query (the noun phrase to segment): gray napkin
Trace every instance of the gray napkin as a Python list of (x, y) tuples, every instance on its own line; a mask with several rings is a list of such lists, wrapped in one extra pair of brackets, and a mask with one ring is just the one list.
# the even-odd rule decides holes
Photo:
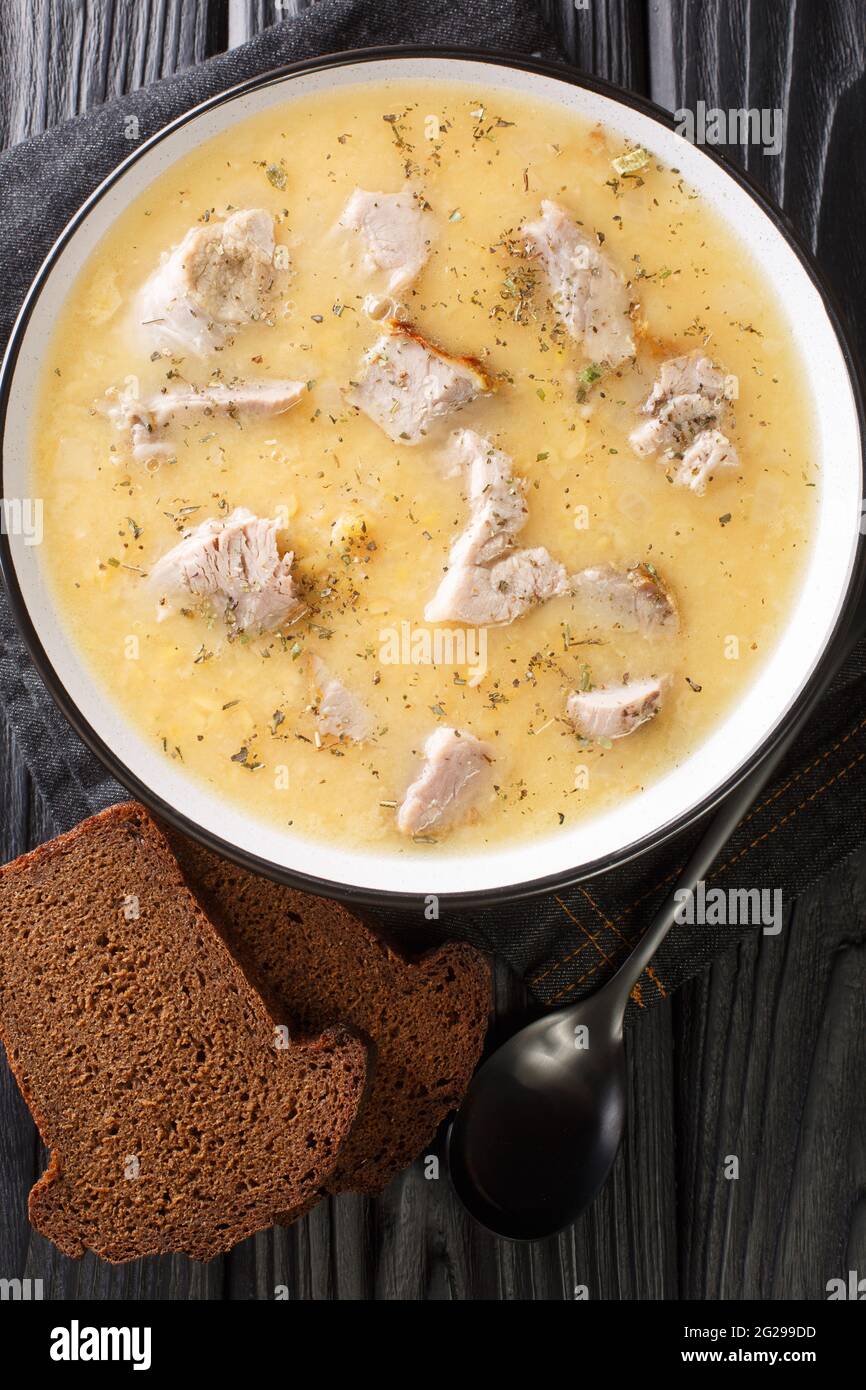
[[(298, 18), (266, 31), (241, 48), (89, 113), (0, 156), (0, 334), (5, 338), (33, 274), (64, 224), (98, 182), (129, 152), (124, 118), (137, 115), (142, 139), (200, 101), (244, 79), (293, 60), (355, 47), (405, 41), (418, 44), (465, 45), (557, 56), (534, 10), (519, 0), (476, 0), (468, 5), (446, 0), (327, 0)], [(711, 887), (781, 890), (784, 903), (862, 843), (866, 789), (866, 648), (854, 654), (783, 772), (736, 833), (713, 877)], [(444, 916), (438, 927), (503, 955), (525, 978), (538, 999), (546, 1003), (574, 1000), (600, 984), (639, 936), (700, 831), (695, 826), (672, 843), (590, 883), (528, 903)], [(57, 831), (69, 829), (82, 818), (127, 796), (74, 734), (49, 698), (25, 651), (4, 596), (0, 592), (0, 703)], [(633, 995), (633, 1013), (668, 995), (682, 981), (707, 966), (714, 954), (759, 927), (716, 925), (674, 931)], [(382, 911), (377, 920), (398, 931), (418, 926), (418, 914)]]

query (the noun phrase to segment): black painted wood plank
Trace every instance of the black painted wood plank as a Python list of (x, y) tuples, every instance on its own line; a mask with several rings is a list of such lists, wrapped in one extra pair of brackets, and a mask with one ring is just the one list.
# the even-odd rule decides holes
[[(34, 1277), (41, 1273), (75, 1296), (271, 1297), (281, 1283), (297, 1298), (571, 1298), (580, 1284), (594, 1297), (674, 1297), (677, 1283), (672, 1156), (676, 1119), (681, 1197), (680, 1290), (687, 1298), (759, 1292), (775, 1298), (818, 1288), (823, 1274), (864, 1266), (863, 1136), (853, 1121), (858, 1069), (862, 1076), (862, 922), (866, 872), (862, 864), (843, 878), (836, 903), (817, 892), (797, 908), (790, 940), (801, 944), (799, 953), (757, 940), (721, 961), (677, 1000), (640, 1020), (629, 1043), (633, 1124), (610, 1185), (595, 1209), (565, 1237), (528, 1250), (498, 1243), (467, 1222), (442, 1178), (429, 1181), (417, 1165), (376, 1202), (346, 1197), (325, 1204), (300, 1226), (247, 1241), (227, 1262), (203, 1268), (182, 1260), (147, 1261), (113, 1272), (91, 1260), (77, 1266), (56, 1259), (24, 1222), (0, 1232)], [(788, 128), (818, 130), (816, 150), (786, 148), (783, 164), (749, 148), (741, 153), (818, 231), (819, 246), (839, 241), (839, 221), (799, 194), (813, 164), (843, 188), (851, 179), (839, 150), (861, 116), (862, 68), (849, 5), (822, 5), (855, 64), (824, 64), (839, 90), (835, 103), (818, 111), (808, 43), (817, 8), (780, 1), (768, 16), (743, 3), (681, 5), (652, 0), (644, 33), (642, 5), (609, 5), (593, 0), (588, 13), (565, 3), (546, 6), (571, 58), (585, 68), (643, 87), (673, 108), (704, 84), (704, 101), (741, 104), (750, 93), (809, 94), (805, 107), (792, 101)], [(44, 58), (32, 89), (43, 124), (111, 94), (101, 56), (86, 60), (83, 75), (67, 55), (68, 74), (59, 80), (57, 29), (35, 41)], [(147, 55), (139, 37), (127, 52), (115, 29), (98, 29), (117, 49), (129, 85), (185, 62), (191, 31), (166, 24), (171, 5), (139, 5), (148, 38), (162, 56)], [(22, 1153), (37, 1171), (32, 1127), (8, 1076), (0, 1097), (4, 1172), (22, 1189), (3, 1196), (3, 1222), (19, 1207), (31, 1179), (22, 1175)], [(40, 839), (39, 813), (19, 765), (6, 747), (0, 766), (7, 856)], [(230, 0), (234, 41), (283, 16), (276, 4)], [(13, 92), (8, 105), (0, 94), (0, 130), (15, 139), (40, 125)], [(737, 1142), (750, 1160), (738, 1186), (718, 1181), (719, 1159)], [(503, 970), (499, 985), (501, 1029), (520, 1011), (522, 996)], [(15, 72), (6, 31), (0, 42), (0, 76)], [(801, 1063), (799, 1108), (789, 1076), (795, 1055)], [(676, 1094), (672, 1085), (671, 1019), (676, 1025)], [(108, 5), (129, 33), (129, 7)], [(673, 61), (665, 63), (664, 24)], [(798, 1052), (798, 1034), (813, 1041)]]
[(646, 15), (642, 0), (607, 0), (607, 4), (592, 0), (539, 0), (539, 7), (564, 58), (585, 71), (608, 79), (639, 92), (646, 92), (648, 84), (648, 60)]
[[(282, 1287), (294, 1298), (475, 1299), (570, 1299), (584, 1286), (591, 1297), (671, 1297), (676, 1280), (670, 1135), (673, 1123), (668, 1010), (648, 1018), (639, 1046), (629, 1048), (634, 1102), (646, 1115), (630, 1135), (607, 1193), (595, 1211), (564, 1238), (530, 1249), (507, 1245), (482, 1232), (464, 1215), (448, 1186), (439, 1142), (439, 1177), (428, 1177), (423, 1162), (407, 1172), (377, 1201), (345, 1196), (326, 1203), (292, 1230), (270, 1232), (246, 1242), (227, 1259), (204, 1268), (182, 1259), (149, 1260), (114, 1271), (89, 1257), (79, 1264), (64, 1260), (22, 1220), (23, 1199), (42, 1162), (32, 1125), (10, 1080), (8, 1132), (29, 1156), (30, 1173), (18, 1154), (10, 1154), (8, 1168), (18, 1185), (3, 1210), (20, 1213), (8, 1247), (29, 1250), (25, 1272), (46, 1281), (46, 1292), (80, 1297), (271, 1297)], [(69, 28), (77, 16), (63, 15), (66, 30), (22, 31), (21, 44), (35, 44), (41, 105), (25, 113), (12, 101), (5, 112), (7, 138), (16, 138), (112, 94), (204, 56), (217, 25), (198, 3), (193, 21), (170, 5), (142, 6), (139, 14), (110, 4), (88, 20), (83, 35)], [(616, 2), (571, 25), (571, 10), (560, 11), (559, 27), (573, 57), (588, 69), (640, 85), (644, 80), (644, 34), (639, 9)], [(303, 4), (276, 5), (268, 0), (232, 0), (219, 20), (231, 42), (239, 42)], [(44, 836), (39, 826), (24, 822), (30, 803), (29, 785), (12, 755), (2, 766), (22, 805), (8, 819), (9, 856)], [(525, 993), (503, 965), (497, 971), (497, 1032), (504, 1035), (523, 1018)], [(660, 1253), (644, 1236), (647, 1222), (661, 1245)], [(9, 71), (15, 62), (7, 46), (3, 59)], [(77, 42), (82, 63), (71, 61)]]
[(294, 16), (311, 7), (317, 0), (229, 0), (229, 19), (228, 46), (234, 47), (276, 23)]
[[(38, 5), (29, 0), (4, 0), (0, 31), (0, 145), (10, 145), (109, 98), (206, 58), (223, 42), (227, 33), (226, 0), (50, 0)], [(148, 1260), (117, 1269), (88, 1256), (80, 1262), (67, 1260), (30, 1228), (26, 1214), (27, 1193), (45, 1166), (46, 1155), (5, 1062), (0, 1073), (0, 1245), (3, 1275), (43, 1279), (45, 1297), (104, 1298), (219, 1297), (223, 1279), (222, 1261), (205, 1267), (183, 1259)], [(5, 725), (0, 721), (0, 846), (3, 863), (51, 836), (48, 820)]]
[[(826, 1282), (864, 1264), (866, 1157), (862, 1097), (866, 939), (863, 926), (866, 862), (864, 852), (802, 898), (788, 915), (781, 937), (757, 937), (717, 962), (706, 976), (687, 985), (675, 1000), (681, 1296), (689, 1298), (826, 1298)], [(782, 145), (777, 155), (755, 144), (728, 144), (723, 153), (749, 170), (784, 207), (841, 291), (863, 346), (866, 341), (866, 274), (855, 231), (866, 215), (864, 180), (852, 171), (852, 153), (866, 121), (866, 29), (862, 7), (847, 0), (702, 0), (650, 0), (648, 41), (651, 96), (672, 110), (710, 107), (779, 111)], [(725, 1176), (726, 1155), (739, 1159), (739, 1178)]]
[[(441, 1163), (439, 1179), (426, 1178), (423, 1163), (414, 1165), (377, 1200), (343, 1197), (326, 1203), (293, 1230), (250, 1242), (227, 1259), (231, 1291), (254, 1287), (259, 1298), (272, 1296), (272, 1281), (288, 1285), (295, 1297), (411, 1299), (573, 1299), (576, 1285), (586, 1285), (592, 1297), (670, 1297), (676, 1289), (676, 1243), (674, 1219), (672, 1146), (673, 1100), (669, 1016), (655, 1015), (630, 1063), (643, 1104), (652, 1091), (648, 1122), (634, 1129), (617, 1167), (608, 1203), (564, 1238), (530, 1250), (511, 1246), (480, 1231), (463, 1213), (450, 1190)], [(586, 69), (641, 87), (646, 78), (643, 6), (618, 0), (578, 13), (571, 4), (547, 3), (543, 8), (568, 57)], [(271, 0), (230, 0), (229, 42), (237, 43), (307, 4), (302, 0), (279, 6)], [(497, 972), (496, 1037), (505, 1037), (524, 1017), (525, 993), (503, 965)], [(651, 1209), (656, 1246), (645, 1240), (640, 1223), (648, 1219)], [(255, 1250), (262, 1245), (268, 1250), (260, 1267), (255, 1265)]]
[(4, 0), (0, 37), (0, 145), (10, 145), (115, 96), (203, 60), (224, 46), (227, 30), (227, 0), (40, 0)]
[[(844, 870), (799, 899), (779, 937), (757, 936), (682, 990), (677, 1005), (680, 1221), (682, 1296), (693, 1298), (825, 1299), (827, 1282), (865, 1264), (866, 1248), (863, 1193), (866, 1180), (866, 1122), (862, 1098), (866, 1051), (863, 1004), (866, 999), (866, 854), (860, 854)], [(738, 1159), (739, 1176), (726, 1176), (726, 1163)]]

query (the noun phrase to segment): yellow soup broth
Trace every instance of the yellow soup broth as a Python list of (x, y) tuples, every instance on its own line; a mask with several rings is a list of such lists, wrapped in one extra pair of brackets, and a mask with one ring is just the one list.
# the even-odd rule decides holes
[[(552, 107), (495, 91), (447, 84), (367, 85), (284, 104), (236, 125), (168, 170), (118, 219), (73, 285), (48, 352), (33, 448), (36, 493), (44, 499), (46, 562), (64, 619), (111, 701), (158, 747), (218, 794), (269, 824), (346, 846), (418, 852), (395, 828), (395, 808), (419, 767), (424, 741), (439, 724), (469, 731), (494, 745), (496, 794), (488, 806), (448, 832), (448, 848), (472, 850), (550, 833), (629, 798), (691, 755), (747, 689), (781, 632), (805, 565), (818, 484), (806, 378), (781, 312), (741, 243), (676, 173), (652, 159), (633, 177), (616, 174), (624, 141)], [(424, 197), (437, 222), (432, 254), (400, 304), (400, 315), (449, 352), (476, 356), (498, 385), (447, 423), (479, 431), (508, 454), (527, 485), (529, 516), (519, 544), (544, 547), (572, 573), (593, 564), (650, 562), (677, 599), (681, 630), (654, 639), (599, 624), (574, 595), (556, 598), (506, 626), (433, 641), (423, 615), (467, 516), (466, 486), (442, 468), (442, 434), (414, 446), (395, 443), (343, 397), (381, 328), (364, 306), (377, 281), (364, 267), (359, 240), (336, 226), (355, 187), (392, 193), (408, 188)], [(211, 358), (151, 353), (131, 318), (136, 292), (191, 227), (241, 208), (264, 208), (291, 263), (273, 320), (245, 325)], [(308, 600), (307, 613), (280, 633), (237, 634), (197, 604), (159, 619), (148, 571), (192, 527), (237, 508), (276, 518)], [(630, 286), (638, 358), (587, 384), (587, 358), (558, 324), (544, 287), (519, 254), (520, 226), (538, 215), (541, 198), (555, 199), (590, 231)], [(711, 481), (704, 496), (671, 485), (662, 462), (636, 456), (627, 438), (658, 371), (660, 344), (668, 354), (701, 349), (740, 383), (730, 429), (742, 466)], [(216, 369), (224, 381), (291, 377), (308, 383), (302, 402), (276, 419), (216, 417), (176, 426), (176, 459), (143, 466), (98, 403), (131, 376), (150, 394), (173, 382), (207, 384)], [(568, 692), (624, 676), (670, 675), (664, 709), (651, 723), (613, 743), (579, 740), (564, 716)], [(375, 732), (363, 744), (317, 740), (309, 666), (314, 655), (365, 703)], [(431, 856), (444, 837), (424, 836)]]

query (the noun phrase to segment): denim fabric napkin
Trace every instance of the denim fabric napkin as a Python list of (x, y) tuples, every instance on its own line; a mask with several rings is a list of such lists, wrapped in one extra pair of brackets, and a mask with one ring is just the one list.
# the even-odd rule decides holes
[[(398, 43), (480, 46), (556, 58), (556, 53), (534, 9), (520, 0), (423, 0), (327, 0), (301, 16), (267, 30), (242, 47), (95, 110), (8, 151), (0, 160), (0, 330), (4, 342), (32, 277), (62, 227), (96, 185), (129, 153), (127, 116), (136, 115), (142, 140), (200, 101), (243, 80), (293, 60), (363, 46)], [(866, 791), (866, 647), (853, 655), (784, 771), (736, 833), (713, 876), (714, 886), (780, 889), (785, 902), (862, 843)], [(602, 982), (641, 932), (699, 833), (696, 828), (636, 863), (562, 893), (525, 903), (440, 918), (439, 928), (505, 956), (544, 1004), (576, 999)], [(33, 669), (0, 590), (0, 701), (17, 743), (58, 832), (127, 795), (68, 727)], [(676, 929), (633, 995), (632, 1012), (652, 1004), (709, 963), (714, 954), (757, 927), (716, 925)], [(391, 930), (418, 926), (418, 915), (385, 911), (379, 920)]]

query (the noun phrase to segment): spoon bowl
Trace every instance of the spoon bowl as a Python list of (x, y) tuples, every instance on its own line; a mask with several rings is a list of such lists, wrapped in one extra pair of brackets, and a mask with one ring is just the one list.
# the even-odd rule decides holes
[(790, 718), (781, 739), (763, 760), (753, 765), (716, 812), (649, 927), (610, 980), (593, 995), (571, 1007), (553, 1011), (524, 1028), (488, 1058), (472, 1080), (449, 1135), (449, 1161), (453, 1185), (466, 1208), (487, 1228), (505, 1238), (531, 1240), (554, 1234), (574, 1221), (599, 1193), (613, 1165), (626, 1122), (626, 1076), (623, 1037), (624, 1011), (631, 991), (739, 823), (796, 740), (854, 643), (866, 634), (866, 611), (854, 614), (842, 632), (833, 660)]
[(605, 1182), (619, 1147), (626, 1116), (626, 1079), (621, 1010), (610, 1009), (606, 988), (575, 1007), (538, 1019), (497, 1050), (479, 1070), (449, 1134), (449, 1161), (452, 1181), (459, 1197), (480, 1223), (497, 1234), (516, 1240), (538, 1240), (568, 1227), (592, 1202)]

